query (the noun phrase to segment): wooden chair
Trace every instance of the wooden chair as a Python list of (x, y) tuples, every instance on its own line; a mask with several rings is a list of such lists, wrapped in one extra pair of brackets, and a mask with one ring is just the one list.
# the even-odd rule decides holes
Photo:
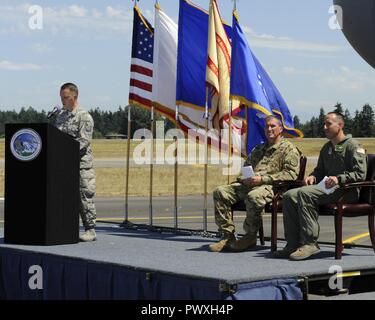
[[(276, 251), (277, 247), (277, 216), (278, 212), (282, 212), (282, 194), (288, 190), (294, 188), (302, 186), (303, 184), (306, 167), (307, 159), (305, 156), (301, 156), (300, 161), (300, 170), (297, 179), (293, 181), (275, 181), (273, 184), (274, 196), (271, 203), (266, 203), (265, 212), (271, 212), (271, 251)], [(233, 215), (233, 211), (246, 211), (246, 207), (244, 201), (240, 201), (232, 205), (232, 217)], [(263, 218), (261, 221), (261, 226), (259, 230), (259, 236), (261, 245), (264, 245), (264, 239)]]
[[(373, 248), (375, 252), (375, 232), (374, 225), (375, 203), (375, 154), (368, 154), (367, 173), (366, 181), (353, 183), (348, 183), (343, 185), (345, 194), (335, 203), (322, 206), (319, 209), (319, 215), (334, 215), (335, 221), (335, 259), (341, 259), (343, 248), (342, 237), (343, 221), (343, 217), (347, 217), (368, 216), (368, 225), (370, 237)], [(359, 202), (354, 204), (347, 204), (344, 199), (346, 193), (351, 189), (361, 187)]]

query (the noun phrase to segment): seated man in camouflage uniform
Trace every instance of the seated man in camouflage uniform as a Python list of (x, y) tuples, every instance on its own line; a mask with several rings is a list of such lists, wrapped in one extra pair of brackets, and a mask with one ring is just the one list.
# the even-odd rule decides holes
[[(334, 112), (331, 112), (326, 115), (324, 123), (324, 129), (326, 136), (329, 140), (322, 148), (319, 156), (317, 166), (310, 175), (305, 180), (306, 186), (299, 188), (290, 190), (283, 195), (283, 208), (284, 228), (285, 238), (287, 242), (286, 247), (282, 250), (275, 252), (275, 256), (279, 258), (288, 258), (291, 260), (304, 260), (316, 254), (320, 251), (317, 241), (319, 236), (319, 225), (318, 221), (319, 211), (319, 206), (337, 201), (343, 194), (343, 189), (338, 187), (342, 184), (366, 180), (367, 160), (365, 150), (356, 140), (352, 139), (350, 135), (345, 135), (343, 131), (344, 125), (344, 120), (342, 115)], [(353, 203), (357, 202), (359, 198), (359, 188), (350, 190), (346, 197), (346, 202)], [(324, 177), (328, 177), (324, 184), (327, 189), (336, 188), (332, 193), (328, 194), (323, 191), (316, 183), (320, 182)]]
[[(298, 177), (300, 153), (297, 148), (290, 142), (282, 137), (283, 126), (279, 119), (273, 116), (268, 116), (265, 120), (265, 134), (267, 138), (267, 142), (256, 146), (248, 157), (244, 166), (252, 165), (255, 175), (254, 177), (246, 179), (238, 178), (237, 181), (229, 185), (220, 186), (214, 190), (213, 194), (215, 210), (215, 221), (219, 228), (219, 232), (223, 233), (223, 239), (216, 243), (209, 246), (210, 250), (214, 252), (219, 252), (229, 248), (234, 251), (243, 251), (256, 245), (256, 236), (261, 224), (261, 216), (267, 203), (272, 201), (273, 195), (272, 182), (276, 180), (294, 180)], [(235, 235), (235, 228), (231, 214), (231, 206), (235, 203), (242, 200), (245, 202), (247, 215), (243, 225), (246, 234), (236, 242)]]
[(57, 114), (55, 121), (55, 126), (60, 130), (72, 136), (80, 145), (80, 196), (81, 200), (80, 209), (80, 215), (85, 229), (85, 233), (79, 237), (81, 241), (91, 241), (96, 240), (95, 226), (96, 220), (96, 211), (93, 199), (95, 194), (96, 186), (95, 173), (93, 167), (93, 156), (91, 146), (91, 142), (94, 125), (93, 119), (89, 113), (79, 106), (78, 101), (78, 89), (76, 85), (71, 83), (65, 83), (60, 90), (60, 95), (63, 106), (63, 110)]

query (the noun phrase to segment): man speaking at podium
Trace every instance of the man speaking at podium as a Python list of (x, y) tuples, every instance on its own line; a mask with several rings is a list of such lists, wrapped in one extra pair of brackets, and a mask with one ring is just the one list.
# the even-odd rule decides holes
[(62, 110), (56, 114), (55, 125), (58, 129), (72, 136), (80, 145), (80, 195), (81, 199), (80, 210), (80, 214), (85, 231), (80, 237), (80, 241), (92, 241), (96, 240), (95, 224), (96, 220), (96, 211), (93, 199), (95, 194), (96, 186), (95, 173), (93, 167), (93, 156), (91, 146), (91, 141), (93, 133), (94, 123), (90, 114), (78, 105), (78, 87), (72, 83), (65, 83), (60, 90), (60, 95), (63, 106)]

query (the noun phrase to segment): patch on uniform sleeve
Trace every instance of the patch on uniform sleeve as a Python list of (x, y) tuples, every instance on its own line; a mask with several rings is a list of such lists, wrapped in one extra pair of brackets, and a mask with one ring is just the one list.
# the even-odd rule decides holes
[(292, 156), (291, 158), (290, 156), (290, 164), (294, 167), (296, 167), (298, 164), (298, 159), (297, 158)]
[(357, 153), (362, 154), (366, 154), (365, 149), (362, 147), (358, 147), (356, 150)]
[(93, 128), (93, 126), (91, 122), (90, 121), (86, 121), (85, 124), (85, 129), (86, 133), (88, 133), (92, 132)]

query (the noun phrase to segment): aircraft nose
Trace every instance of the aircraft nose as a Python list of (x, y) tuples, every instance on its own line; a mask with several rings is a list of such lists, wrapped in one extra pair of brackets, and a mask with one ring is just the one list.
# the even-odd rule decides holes
[(359, 1), (347, 0), (333, 0), (333, 4), (341, 7), (343, 22), (342, 20), (343, 33), (353, 47), (362, 57), (366, 61), (375, 69), (375, 4), (373, 0), (363, 0)]

